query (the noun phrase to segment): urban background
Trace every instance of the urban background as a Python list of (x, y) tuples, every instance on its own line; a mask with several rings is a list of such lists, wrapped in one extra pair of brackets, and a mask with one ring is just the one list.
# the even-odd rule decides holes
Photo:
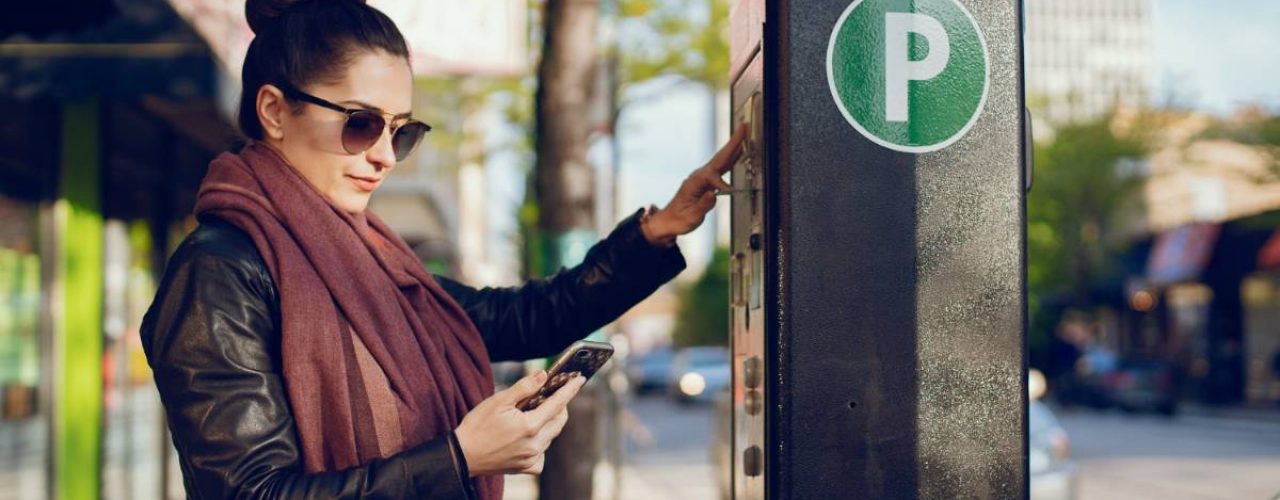
[[(1280, 3), (1266, 0), (1028, 0), (1023, 2), (1025, 85), (1034, 134), (1034, 187), (1026, 199), (1032, 490), (1036, 498), (1269, 498), (1280, 493), (1280, 56)], [(0, 22), (0, 288), (0, 498), (184, 498), (181, 477), (137, 331), (170, 251), (192, 227), (195, 190), (210, 159), (238, 143), (234, 118), (241, 62), (251, 35), (238, 0), (49, 0), (11, 9)], [(413, 49), (416, 115), (435, 126), (424, 145), (392, 174), (369, 206), (410, 244), (430, 269), (476, 286), (511, 286), (571, 264), (615, 223), (647, 203), (660, 203), (729, 136), (727, 28), (735, 0), (369, 0), (397, 21)], [(594, 392), (599, 414), (561, 439), (599, 449), (589, 476), (563, 479), (588, 486), (595, 498), (719, 498), (725, 487), (729, 258), (728, 204), (724, 201), (700, 229), (679, 239), (689, 267), (680, 277), (601, 332), (619, 351)], [(538, 144), (534, 132), (555, 127), (584, 129), (571, 144)], [(538, 479), (511, 475), (507, 498), (538, 498)], [(589, 204), (554, 189), (561, 178), (589, 186)], [(556, 101), (565, 81), (590, 91), (579, 106)], [(499, 383), (510, 383), (526, 366), (498, 366)], [(564, 498), (543, 485), (542, 498)]]

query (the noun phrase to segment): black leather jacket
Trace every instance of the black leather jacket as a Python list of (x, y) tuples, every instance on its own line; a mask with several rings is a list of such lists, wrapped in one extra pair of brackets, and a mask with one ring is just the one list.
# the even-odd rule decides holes
[[(324, 474), (302, 473), (299, 445), (281, 374), (278, 292), (257, 249), (245, 233), (224, 222), (209, 219), (186, 238), (169, 261), (155, 299), (140, 328), (143, 346), (156, 380), (181, 465), (185, 487), (189, 498), (468, 498), (475, 492), (452, 434), (356, 468)], [(637, 213), (620, 223), (608, 237), (595, 245), (580, 265), (518, 287), (477, 289), (437, 276), (444, 289), (460, 303), (479, 330), (493, 361), (530, 359), (552, 355), (613, 320), (683, 270), (686, 264), (678, 248), (661, 249), (646, 242), (639, 228)]]

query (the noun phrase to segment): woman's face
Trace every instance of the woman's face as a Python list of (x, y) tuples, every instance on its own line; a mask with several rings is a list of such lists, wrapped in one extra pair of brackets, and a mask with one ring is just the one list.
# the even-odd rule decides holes
[[(374, 145), (362, 152), (348, 153), (343, 147), (342, 132), (346, 117), (344, 113), (309, 103), (284, 101), (282, 93), (274, 87), (264, 86), (258, 93), (258, 111), (264, 127), (264, 141), (278, 149), (300, 174), (339, 208), (352, 214), (364, 211), (371, 195), (390, 173), (397, 162), (391, 144), (391, 136), (386, 130)], [(392, 114), (406, 116), (411, 111), (412, 91), (412, 74), (406, 59), (378, 50), (359, 53), (336, 81), (325, 83), (298, 84), (302, 91), (350, 109), (367, 109), (384, 113), (384, 118), (395, 125), (402, 123), (404, 118), (392, 118)], [(293, 104), (301, 106), (295, 114)]]

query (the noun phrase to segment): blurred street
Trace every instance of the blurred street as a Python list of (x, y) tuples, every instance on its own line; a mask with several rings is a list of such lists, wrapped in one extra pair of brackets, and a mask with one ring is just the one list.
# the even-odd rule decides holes
[[(1215, 416), (1200, 410), (1190, 409), (1175, 418), (1084, 410), (1058, 410), (1058, 419), (1071, 437), (1072, 456), (1080, 469), (1079, 500), (1206, 499), (1271, 499), (1280, 493), (1280, 419), (1242, 416)], [(671, 500), (719, 498), (709, 451), (714, 414), (710, 405), (679, 405), (662, 394), (632, 398), (631, 409), (654, 439), (645, 447), (628, 440), (622, 499), (661, 498)], [(508, 499), (534, 499), (532, 479), (512, 476), (508, 480)]]
[[(621, 498), (625, 500), (644, 500), (660, 498), (666, 500), (702, 500), (719, 498), (710, 457), (710, 445), (713, 428), (713, 406), (706, 404), (679, 405), (665, 395), (647, 395), (632, 397), (629, 407), (644, 428), (640, 433), (649, 435), (653, 441), (642, 444), (628, 438), (626, 463), (624, 467)], [(508, 476), (506, 499), (519, 500), (536, 498), (536, 486), (531, 477)]]
[(711, 458), (710, 444), (713, 430), (713, 410), (711, 405), (703, 404), (680, 405), (663, 395), (637, 397), (632, 400), (631, 409), (653, 437), (653, 442), (644, 447), (628, 441), (628, 462), (630, 475), (624, 480), (644, 483), (652, 492), (670, 500), (718, 498)]
[(1083, 411), (1060, 411), (1057, 416), (1071, 437), (1072, 454), (1080, 469), (1080, 500), (1122, 499), (1271, 499), (1280, 493), (1280, 419), (1262, 420), (1184, 414), (1171, 419), (1159, 416)]

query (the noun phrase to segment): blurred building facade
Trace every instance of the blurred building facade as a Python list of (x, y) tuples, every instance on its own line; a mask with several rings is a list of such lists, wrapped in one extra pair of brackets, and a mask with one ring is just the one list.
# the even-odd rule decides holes
[(1133, 241), (1128, 254), (1121, 257), (1127, 267), (1116, 306), (1122, 313), (1112, 344), (1122, 356), (1160, 359), (1174, 364), (1182, 378), (1182, 397), (1207, 404), (1251, 404), (1272, 407), (1280, 401), (1280, 293), (1280, 161), (1274, 148), (1238, 140), (1215, 130), (1246, 129), (1267, 118), (1253, 110), (1245, 110), (1233, 117), (1224, 119), (1195, 114), (1174, 114), (1164, 117), (1167, 122), (1152, 154), (1136, 168), (1145, 179), (1140, 192), (1142, 209), (1131, 221), (1127, 237)]
[[(0, 22), (0, 103), (7, 119), (0, 121), (0, 499), (91, 498), (109, 499), (185, 498), (175, 455), (137, 332), (170, 252), (196, 222), (190, 217), (198, 185), (212, 157), (235, 147), (239, 140), (234, 123), (240, 59), (234, 55), (238, 42), (247, 43), (242, 0), (47, 0), (11, 12)], [(429, 137), (413, 156), (395, 170), (369, 208), (380, 214), (417, 252), (430, 269), (480, 284), (512, 279), (488, 267), (484, 250), (493, 238), (484, 223), (489, 206), (481, 146), (458, 144), (461, 138)], [(436, 41), (414, 43), (414, 65), (421, 76), (495, 74), (522, 70), (526, 33), (524, 1), (432, 2), (433, 15), (422, 15), (423, 3), (376, 2), (400, 23), (416, 23), (406, 34), (432, 32)], [(437, 93), (429, 84), (415, 86), (415, 112), (444, 132), (484, 129), (475, 112), (452, 92)], [(450, 27), (436, 13), (448, 8)]]
[(1096, 118), (1118, 105), (1139, 106), (1146, 103), (1151, 86), (1152, 56), (1152, 8), (1150, 0), (1091, 0), (1085, 1), (1029, 0), (1024, 3), (1026, 91), (1033, 113), (1050, 123), (1063, 123)]
[(181, 493), (161, 409), (137, 334), (169, 248), (184, 234), (196, 187), (210, 158), (230, 145), (236, 132), (218, 105), (219, 71), (205, 43), (161, 0), (132, 1), (45, 2), (11, 12), (0, 47), (0, 99), (8, 116), (0, 128), (0, 295), (0, 479), (3, 498), (160, 498)]

